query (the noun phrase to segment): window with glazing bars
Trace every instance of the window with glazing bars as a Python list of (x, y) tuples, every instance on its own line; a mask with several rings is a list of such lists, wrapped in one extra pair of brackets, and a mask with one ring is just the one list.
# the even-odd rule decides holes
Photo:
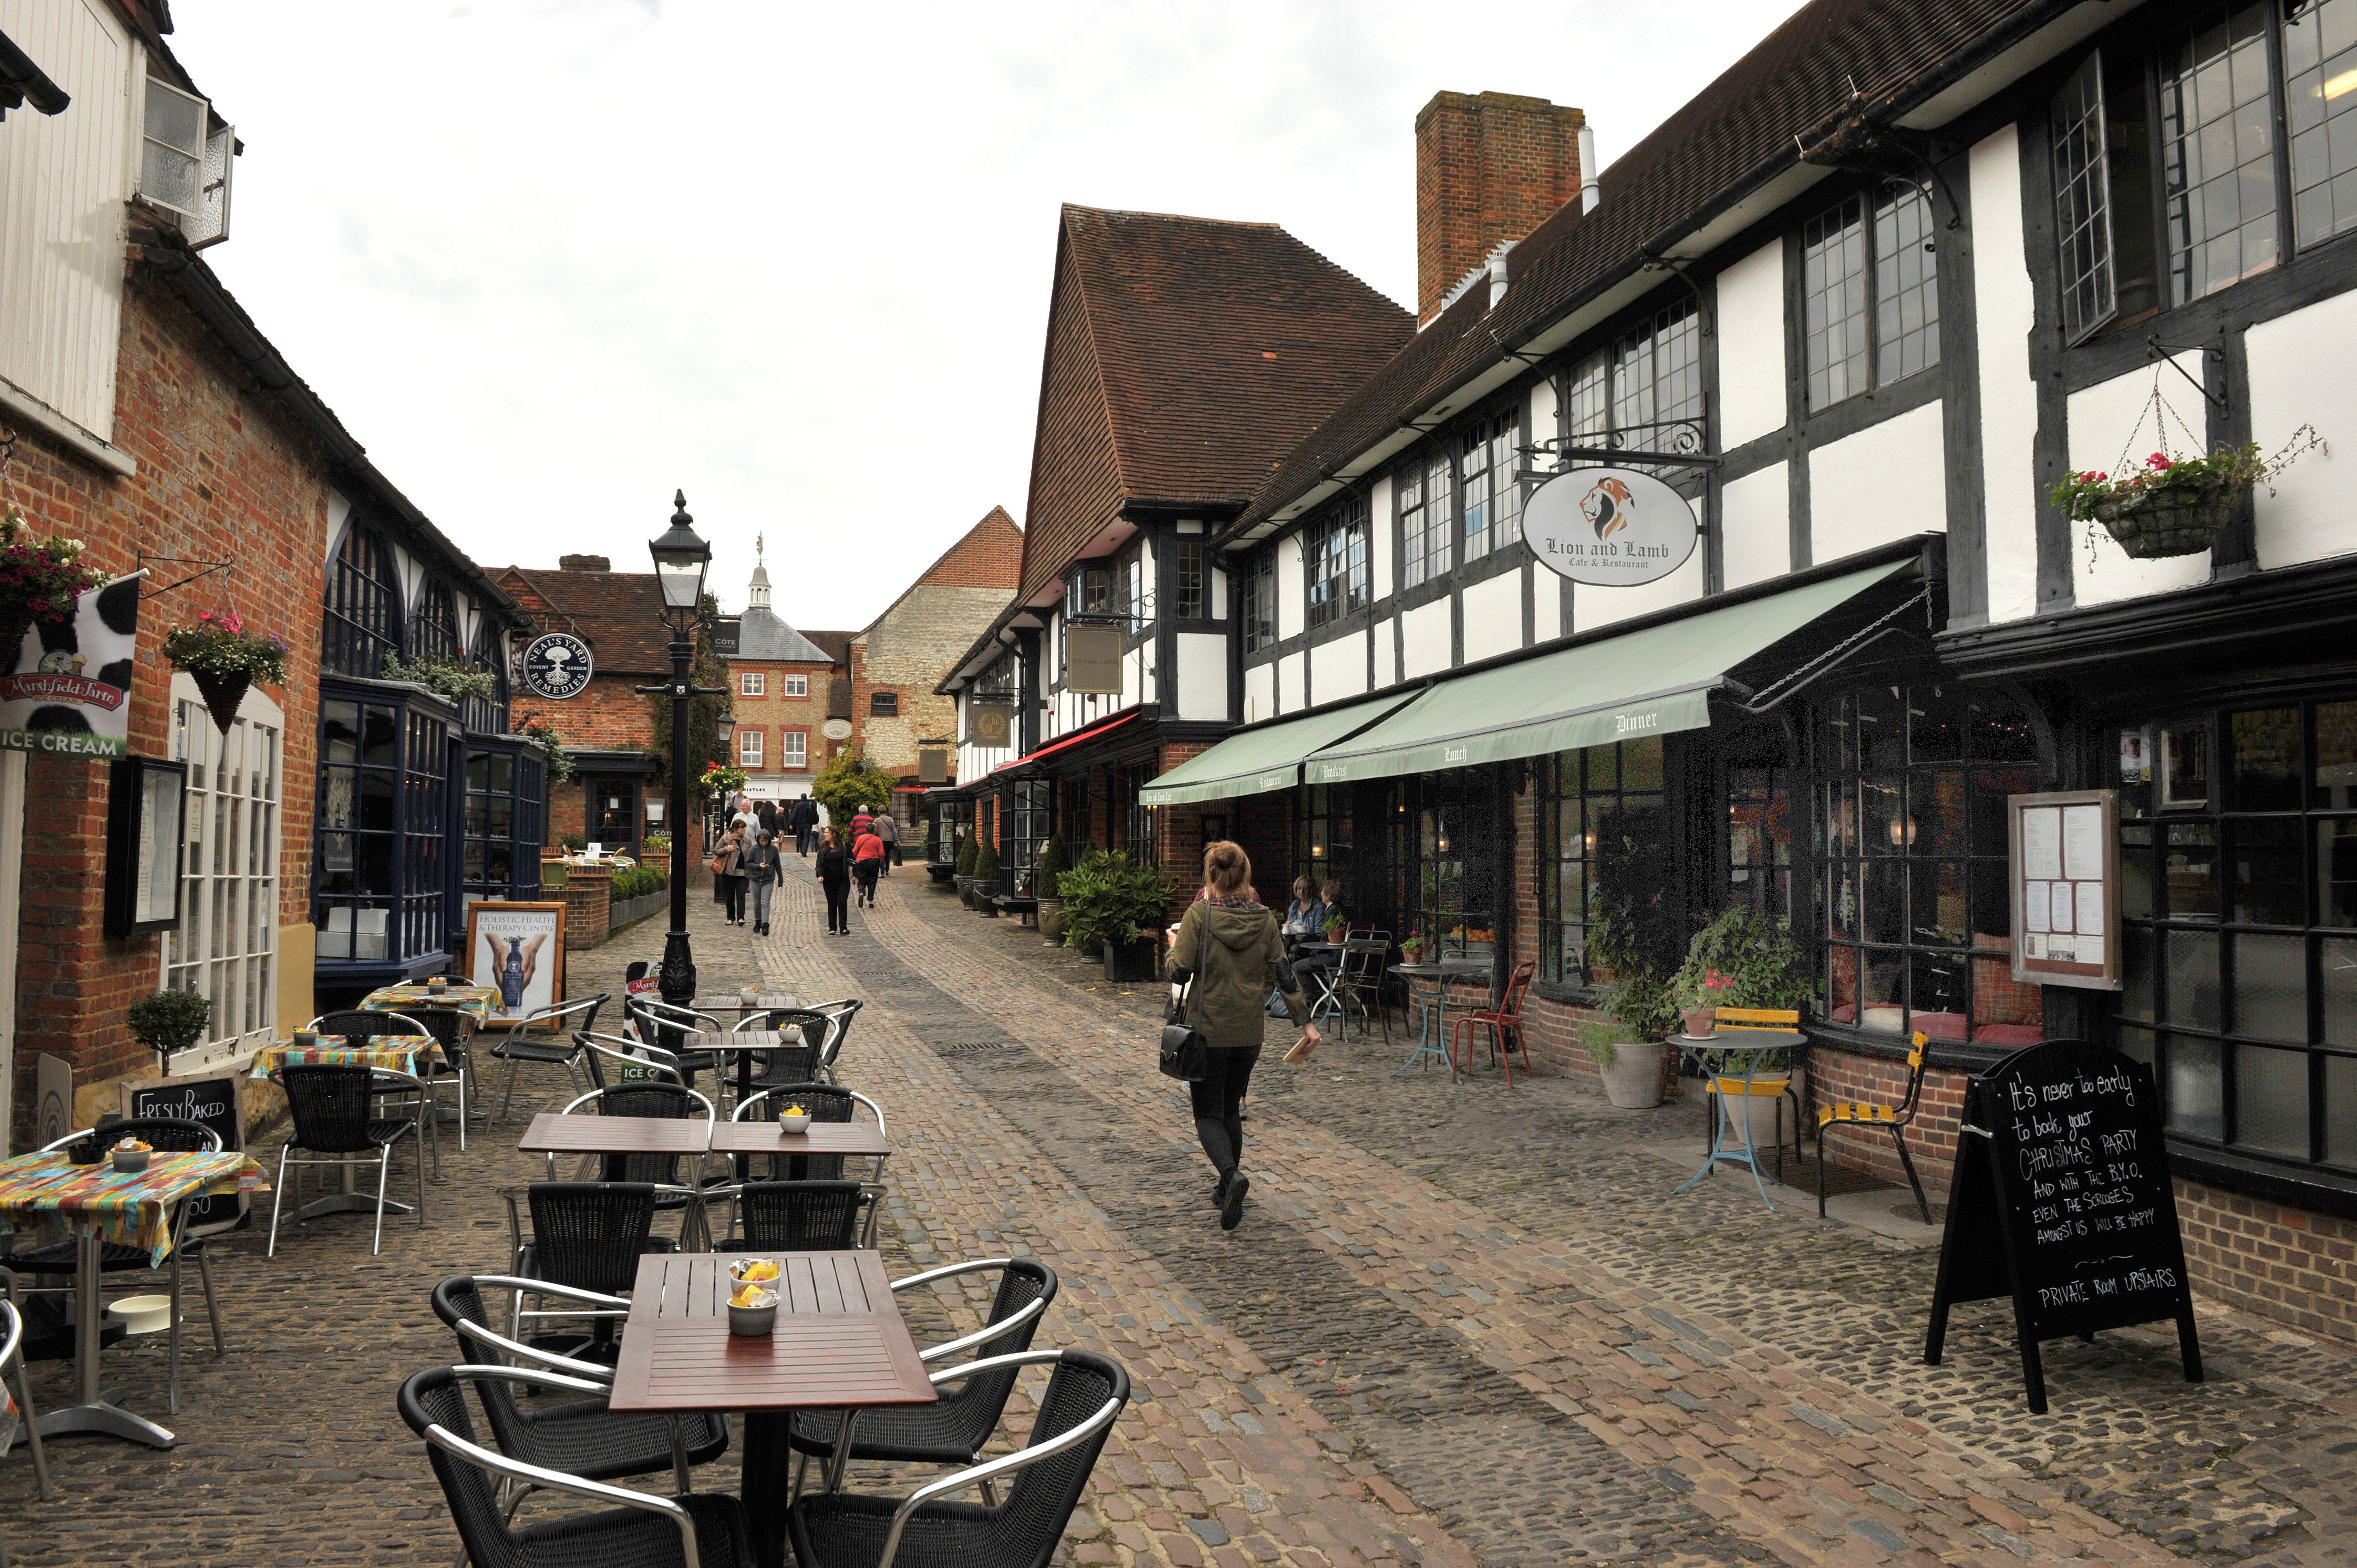
[[(1674, 969), (1684, 934), (1673, 854), (1663, 743), (1655, 737), (1562, 752), (1540, 760), (1536, 875), (1541, 977), (1568, 985), (1620, 979), (1599, 962), (1602, 956)], [(1590, 960), (1591, 940), (1603, 948), (1599, 960)]]
[(1176, 539), (1173, 567), (1176, 618), (1181, 619), (1201, 619), (1209, 614), (1205, 588), (1205, 542), (1200, 536)]
[(1241, 581), (1241, 616), (1243, 644), (1247, 652), (1274, 645), (1276, 640), (1275, 570), (1274, 547), (1264, 547), (1250, 557)]
[(2162, 50), (2158, 75), (2164, 245), (2172, 304), (2185, 304), (2275, 265), (2278, 254), (2273, 95), (2270, 89), (2265, 5), (2210, 10), (2173, 37)]
[[(1700, 370), (1699, 322), (1695, 306), (1690, 300), (1661, 311), (1577, 363), (1564, 382), (1565, 425), (1577, 445), (1603, 446), (1612, 435), (1638, 426), (1700, 418), (1705, 411)], [(1673, 484), (1685, 482), (1679, 473), (1666, 475)], [(1649, 436), (1641, 445), (1655, 444)]]
[(1413, 458), (1394, 474), (1395, 497), (1402, 525), (1404, 582), (1408, 587), (1448, 574), (1454, 562), (1455, 488), (1453, 461), (1446, 449)]
[(2111, 250), (2111, 220), (2104, 102), (2100, 55), (2091, 53), (2054, 98), (2050, 114), (2061, 310), (2066, 338), (2073, 341), (2111, 318), (2116, 307)]
[(459, 646), (455, 596), (447, 584), (430, 581), (425, 586), (412, 628), (410, 655), (412, 660), (456, 658)]
[(1931, 211), (1921, 191), (1909, 185), (1890, 185), (1878, 192), (1855, 195), (1803, 225), (1803, 332), (1809, 407), (1817, 410), (1939, 363), (1936, 258), (1931, 248)]
[(1323, 626), (1365, 606), (1368, 595), (1367, 557), (1368, 499), (1363, 491), (1346, 498), (1304, 530), (1303, 539), (1308, 626)]
[(1480, 422), (1462, 438), (1459, 457), (1460, 482), (1462, 487), (1463, 557), (1469, 564), (1510, 542), (1519, 512), (1519, 487), (1516, 481), (1518, 418), (1511, 413)]
[(328, 575), (322, 624), (322, 665), (324, 671), (375, 679), (386, 656), (397, 653), (398, 635), (397, 593), (390, 552), (373, 532), (357, 520), (351, 523)]
[(2290, 142), (2291, 186), (2296, 242), (2303, 247), (2357, 227), (2357, 0), (2288, 0), (2285, 6), (2282, 45)]
[(475, 668), (490, 672), (493, 678), (493, 692), (490, 699), (469, 697), (462, 703), (462, 727), (479, 734), (503, 734), (509, 731), (510, 718), (508, 673), (505, 665), (505, 633), (486, 616), (480, 618), (468, 663)]
[(167, 989), (194, 991), (212, 1002), (203, 1041), (174, 1065), (181, 1069), (271, 1037), (275, 1025), (275, 947), (280, 839), (279, 809), (283, 736), (278, 725), (240, 716), (223, 736), (202, 702), (176, 702), (170, 756), (188, 764), (181, 925), (162, 935), (162, 985)]

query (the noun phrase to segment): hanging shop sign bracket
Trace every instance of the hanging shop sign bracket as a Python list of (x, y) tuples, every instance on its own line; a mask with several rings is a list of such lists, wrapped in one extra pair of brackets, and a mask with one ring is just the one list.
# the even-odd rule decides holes
[[(1516, 478), (1544, 481), (1576, 464), (1698, 470), (1717, 470), (1723, 458), (1707, 451), (1707, 434), (1700, 418), (1626, 425), (1608, 431), (1592, 431), (1524, 445), (1517, 449), (1526, 464)], [(1554, 457), (1556, 467), (1542, 470), (1534, 466), (1542, 456)]]
[(1930, 588), (1922, 589), (1843, 642), (1768, 686), (1755, 690), (1729, 676), (1722, 677), (1724, 683), (1746, 700), (1730, 703), (1738, 711), (1756, 716), (1765, 716), (1823, 675), (1887, 636), (1913, 636), (1912, 628), (1898, 623), (1901, 616), (1920, 604), (1923, 608), (1927, 632), (1931, 629), (1932, 610)]
[(2229, 400), (2223, 389), (2212, 392), (2203, 380), (2196, 378), (2176, 360), (2174, 356), (2179, 353), (2201, 353), (2210, 362), (2222, 367), (2225, 362), (2225, 351), (2222, 341), (2193, 344), (2165, 344), (2157, 333), (2148, 337), (2147, 346), (2147, 362), (2165, 362), (2187, 380), (2211, 406), (2222, 410), (2228, 407)]
[(227, 573), (233, 571), (234, 562), (230, 560), (217, 561), (152, 554), (137, 551), (135, 563), (143, 569), (150, 563), (194, 565), (202, 569), (141, 596), (143, 600), (150, 600), (198, 581), (217, 572)]

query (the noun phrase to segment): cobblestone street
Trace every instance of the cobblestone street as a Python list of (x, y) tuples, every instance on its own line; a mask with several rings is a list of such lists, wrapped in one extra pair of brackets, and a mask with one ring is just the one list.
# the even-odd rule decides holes
[[(981, 921), (906, 867), (845, 939), (823, 937), (819, 897), (792, 856), (770, 938), (754, 942), (694, 909), (705, 993), (754, 977), (813, 998), (866, 996), (841, 1075), (886, 1107), (896, 1148), (883, 1240), (889, 1273), (995, 1252), (1038, 1253), (1062, 1282), (1043, 1342), (1105, 1349), (1138, 1380), (1062, 1555), (1073, 1563), (1541, 1564), (1594, 1560), (1648, 1563), (2345, 1562), (2357, 1533), (2357, 1357), (2203, 1303), (2207, 1383), (2184, 1384), (2162, 1326), (2048, 1347), (2051, 1414), (2027, 1414), (2004, 1302), (1961, 1307), (1942, 1368), (1920, 1362), (1934, 1253), (1918, 1243), (1813, 1218), (1813, 1170), (1792, 1174), (1772, 1216), (1733, 1173), (1671, 1196), (1701, 1149), (1697, 1111), (1618, 1112), (1573, 1081), (1394, 1071), (1408, 1043), (1334, 1038), (1304, 1066), (1275, 1061), (1291, 1028), (1275, 1021), (1249, 1107), (1250, 1205), (1240, 1230), (1221, 1232), (1183, 1097), (1151, 1069), (1158, 988), (1118, 986), (1012, 920)], [(478, 1127), (466, 1155), (447, 1144), (425, 1220), (389, 1219), (383, 1255), (371, 1259), (364, 1215), (291, 1227), (267, 1262), (260, 1227), (213, 1244), (230, 1356), (190, 1334), (174, 1451), (77, 1437), (50, 1446), (59, 1499), (37, 1504), (27, 1455), (10, 1455), (0, 1518), (14, 1561), (29, 1563), (450, 1563), (457, 1545), (422, 1452), (393, 1411), (399, 1379), (453, 1352), (425, 1298), (443, 1274), (502, 1268), (508, 1236), (500, 1190), (538, 1173), (512, 1146), (524, 1110), (555, 1103), (564, 1081), (554, 1070), (522, 1077), (515, 1125)], [(624, 962), (659, 955), (664, 921), (651, 919), (572, 964), (569, 990), (618, 989)], [(134, 1408), (163, 1416), (162, 1345), (110, 1353), (106, 1385)], [(947, 1294), (916, 1305), (920, 1338), (978, 1321), (978, 1298)], [(36, 1368), (41, 1406), (63, 1402), (70, 1369)], [(854, 1486), (882, 1490), (902, 1478), (855, 1467)], [(735, 1486), (733, 1450), (698, 1485)]]

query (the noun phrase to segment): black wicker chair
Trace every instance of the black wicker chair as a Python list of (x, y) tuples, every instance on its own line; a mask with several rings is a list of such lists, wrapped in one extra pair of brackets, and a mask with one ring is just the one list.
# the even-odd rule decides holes
[[(595, 1029), (597, 1012), (609, 998), (603, 993), (579, 1001), (536, 1009), (511, 1026), (500, 1039), (488, 1048), (490, 1057), (509, 1063), (500, 1118), (502, 1122), (508, 1120), (518, 1070), (523, 1062), (565, 1066), (572, 1084), (580, 1084), (575, 1063), (580, 1050), (571, 1038), (576, 1032)], [(546, 1029), (547, 1038), (534, 1038), (534, 1030)]]
[[(469, 1015), (452, 1007), (412, 1006), (405, 1014), (436, 1037), (444, 1059), (419, 1075), (436, 1085), (455, 1080), (457, 1094), (459, 1151), (467, 1150), (470, 1097), (469, 1079), (475, 1077), (470, 1045), (472, 1020)], [(438, 1179), (438, 1131), (436, 1136), (436, 1174)], [(479, 1093), (479, 1083), (473, 1092)]]
[[(1069, 1349), (994, 1358), (934, 1375), (936, 1384), (1009, 1375), (1023, 1364), (1054, 1366), (1026, 1448), (958, 1471), (900, 1498), (830, 1492), (802, 1498), (788, 1512), (788, 1533), (797, 1568), (1048, 1568), (1130, 1389), (1128, 1375), (1117, 1362), (1091, 1352)], [(975, 1487), (989, 1498), (994, 1482), (1012, 1476), (1005, 1500), (979, 1504), (942, 1500)]]
[(431, 1033), (421, 1022), (406, 1013), (355, 1010), (339, 1010), (317, 1015), (306, 1027), (322, 1034), (345, 1036), (349, 1040), (365, 1041), (382, 1036), (402, 1036)]
[(807, 1181), (752, 1181), (730, 1191), (739, 1208), (738, 1230), (729, 1248), (751, 1251), (800, 1251), (848, 1250), (869, 1245), (875, 1191), (864, 1183), (842, 1180)]
[(801, 1044), (785, 1046), (757, 1053), (751, 1079), (754, 1090), (816, 1080), (841, 1028), (834, 1015), (816, 1010), (794, 1008), (751, 1014), (741, 1019), (732, 1034), (756, 1029), (774, 1031), (799, 1037)]
[[(602, 1393), (594, 1382), (524, 1369), (473, 1366), (425, 1369), (408, 1379), (396, 1399), (403, 1420), (424, 1440), (466, 1552), (475, 1568), (739, 1568), (753, 1562), (741, 1504), (725, 1493), (696, 1493), (673, 1498), (636, 1492), (501, 1455), (479, 1444), (460, 1384), (471, 1380), (481, 1390), (495, 1382), (553, 1392)], [(511, 1528), (491, 1480), (492, 1476), (619, 1507), (609, 1511), (570, 1515), (518, 1530)]]
[[(416, 1117), (380, 1117), (371, 1114), (382, 1075), (366, 1067), (323, 1064), (288, 1064), (274, 1075), (286, 1094), (293, 1128), (280, 1155), (266, 1257), (274, 1257), (289, 1165), (347, 1166), (353, 1156), (374, 1152), (380, 1159), (380, 1181), (376, 1202), (372, 1255), (380, 1252), (392, 1152), (402, 1137), (418, 1132)], [(425, 1168), (422, 1144), (418, 1152), (417, 1211), (420, 1227), (424, 1225)], [(324, 1158), (295, 1158), (297, 1147)]]
[(718, 1070), (719, 1058), (715, 1053), (685, 1049), (687, 1035), (699, 1032), (726, 1033), (726, 1026), (714, 1016), (642, 994), (625, 997), (624, 1017), (640, 1040), (663, 1048), (674, 1058), (685, 1082), (692, 1087), (698, 1072)]
[[(678, 1419), (678, 1444), (674, 1446), (671, 1420), (659, 1414), (618, 1414), (609, 1411), (602, 1395), (559, 1402), (520, 1403), (511, 1385), (486, 1381), (476, 1388), (496, 1444), (507, 1457), (587, 1479), (607, 1480), (671, 1469), (683, 1491), (689, 1484), (683, 1466), (708, 1463), (726, 1452), (730, 1439), (725, 1417), (710, 1412), (686, 1412)], [(488, 1351), (534, 1354), (493, 1334), (481, 1289), (486, 1284), (522, 1293), (537, 1289), (544, 1282), (518, 1278), (461, 1275), (441, 1281), (432, 1292), (433, 1311), (458, 1337), (460, 1362), (484, 1361)], [(602, 1298), (619, 1306), (619, 1298)]]
[(834, 1082), (834, 1069), (853, 1024), (865, 1003), (860, 998), (845, 998), (839, 1000), (811, 1004), (807, 1010), (823, 1014), (835, 1023), (834, 1038), (829, 1042), (816, 1076)]
[[(851, 1459), (966, 1466), (978, 1463), (982, 1448), (996, 1429), (1016, 1381), (1017, 1369), (1012, 1366), (965, 1380), (931, 1405), (880, 1408), (861, 1412), (855, 1421)], [(921, 1359), (935, 1363), (973, 1350), (994, 1359), (1028, 1351), (1038, 1326), (1060, 1285), (1054, 1272), (1036, 1258), (975, 1260), (929, 1271), (891, 1283), (896, 1294), (958, 1275), (996, 1269), (1001, 1276), (985, 1327), (920, 1352)], [(797, 1488), (809, 1457), (834, 1455), (842, 1416), (837, 1411), (808, 1411), (793, 1415), (790, 1443), (802, 1458), (797, 1466)]]
[[(625, 1294), (632, 1288), (642, 1254), (677, 1251), (676, 1242), (650, 1233), (659, 1195), (655, 1185), (644, 1181), (532, 1182), (523, 1194), (533, 1218), (531, 1237), (522, 1235), (514, 1190), (506, 1191), (517, 1275), (608, 1295)], [(611, 1361), (614, 1348), (613, 1322), (595, 1317), (590, 1334), (541, 1342), (550, 1348), (564, 1343), (580, 1347), (578, 1353), (592, 1360)], [(519, 1297), (513, 1321), (520, 1335), (527, 1320), (578, 1314), (524, 1311)]]
[[(188, 1204), (183, 1203), (172, 1219), (175, 1245), (168, 1264), (170, 1298), (168, 1408), (175, 1414), (179, 1377), (182, 1264), (192, 1257), (197, 1263), (217, 1358), (227, 1353), (204, 1239), (182, 1236)], [(53, 1141), (40, 1152), (48, 1153), (92, 1136), (108, 1144), (134, 1135), (159, 1151), (179, 1153), (219, 1153), (222, 1146), (220, 1135), (201, 1124), (176, 1118), (124, 1118)], [(71, 1277), (78, 1268), (78, 1244), (70, 1240), (8, 1253), (5, 1262), (18, 1273)], [(154, 1268), (148, 1250), (120, 1243), (101, 1243), (101, 1274), (148, 1274)], [(70, 1295), (71, 1286), (19, 1287), (18, 1294)]]

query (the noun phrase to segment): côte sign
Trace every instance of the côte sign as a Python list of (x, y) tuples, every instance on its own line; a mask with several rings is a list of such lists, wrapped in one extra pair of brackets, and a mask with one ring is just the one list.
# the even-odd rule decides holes
[(1690, 503), (1672, 488), (1651, 474), (1630, 468), (1584, 467), (1557, 474), (1541, 484), (1526, 502), (1521, 518), (1523, 538), (1541, 565), (1577, 583), (1605, 586), (1631, 586), (1659, 580), (1680, 567), (1692, 555), (1699, 532)]

